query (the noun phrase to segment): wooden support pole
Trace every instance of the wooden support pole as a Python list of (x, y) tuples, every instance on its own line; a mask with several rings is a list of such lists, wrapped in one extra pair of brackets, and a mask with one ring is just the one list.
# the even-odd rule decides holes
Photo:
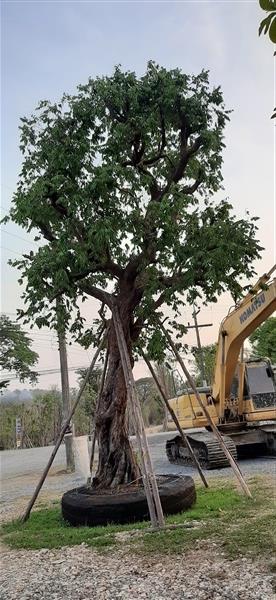
[[(62, 413), (63, 421), (67, 420), (70, 409), (70, 390), (69, 385), (68, 364), (67, 357), (66, 340), (65, 336), (64, 331), (58, 331), (59, 356), (60, 356), (61, 383), (62, 397)], [(66, 455), (66, 468), (67, 472), (75, 472), (75, 464), (73, 448), (73, 432), (72, 431), (64, 436)]]
[(169, 333), (165, 329), (163, 325), (159, 319), (159, 325), (165, 336), (182, 369), (183, 372), (199, 403), (212, 430), (218, 441), (219, 445), (226, 456), (244, 492), (248, 497), (252, 498), (251, 493), (244, 479), (240, 469), (232, 455), (227, 448), (219, 431), (212, 419), (199, 394), (194, 381), (190, 375), (183, 361), (181, 356), (176, 347)]
[(168, 399), (160, 382), (149, 360), (141, 348), (139, 351), (152, 375), (153, 378), (159, 391), (167, 409), (171, 416), (178, 430), (181, 437), (183, 443), (188, 449), (190, 453), (193, 462), (198, 471), (201, 478), (205, 487), (207, 488), (209, 487), (206, 479), (199, 463), (188, 439), (180, 424), (178, 419), (174, 411), (170, 405)]
[[(62, 403), (62, 423), (67, 419), (70, 409), (71, 404), (70, 399), (70, 393), (68, 367), (67, 353), (65, 329), (62, 318), (63, 303), (61, 298), (57, 298), (56, 301), (57, 329), (57, 333), (59, 350), (61, 381)], [(73, 446), (73, 430), (69, 431), (64, 436), (66, 458), (66, 468), (67, 472), (75, 472), (75, 464)]]
[(109, 354), (108, 349), (106, 352), (104, 364), (100, 384), (95, 410), (94, 419), (94, 426), (92, 436), (92, 442), (90, 458), (90, 464), (91, 482), (92, 484), (92, 474), (94, 458), (95, 450), (96, 439), (97, 435), (96, 428), (96, 421), (99, 408), (100, 399), (102, 394), (105, 380), (108, 362)]
[(62, 427), (54, 448), (49, 459), (47, 464), (43, 472), (32, 497), (29, 502), (25, 512), (21, 519), (23, 523), (30, 517), (30, 513), (45, 480), (59, 448), (60, 446), (68, 426), (77, 407), (87, 383), (96, 363), (98, 357), (105, 344), (107, 334), (105, 334), (102, 339), (91, 362), (90, 366), (87, 372), (77, 396), (68, 416)]
[(128, 396), (131, 405), (137, 440), (141, 456), (142, 464), (142, 473), (152, 526), (155, 527), (163, 527), (165, 523), (155, 475), (153, 469), (142, 417), (140, 404), (138, 398), (125, 338), (121, 321), (119, 315), (118, 307), (113, 306), (113, 320), (117, 338), (122, 364)]

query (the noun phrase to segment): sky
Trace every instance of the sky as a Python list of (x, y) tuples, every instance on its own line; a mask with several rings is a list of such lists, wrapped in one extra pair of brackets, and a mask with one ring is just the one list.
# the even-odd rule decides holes
[[(271, 267), (275, 259), (275, 124), (270, 118), (275, 102), (275, 65), (273, 61), (273, 46), (267, 37), (258, 38), (258, 26), (264, 15), (257, 2), (249, 0), (173, 1), (84, 2), (78, 1), (2, 1), (1, 10), (2, 44), (2, 70), (1, 208), (3, 216), (8, 211), (16, 184), (21, 162), (18, 127), (20, 117), (30, 115), (41, 99), (58, 100), (63, 92), (74, 93), (77, 85), (92, 77), (111, 74), (115, 64), (143, 75), (148, 59), (168, 68), (180, 67), (184, 72), (196, 74), (204, 68), (209, 70), (211, 85), (221, 85), (227, 108), (232, 109), (231, 119), (226, 129), (223, 173), (225, 189), (217, 194), (217, 200), (228, 197), (237, 216), (245, 218), (247, 209), (252, 216), (259, 216), (259, 238), (264, 249), (262, 259), (255, 264), (259, 276)], [(33, 236), (13, 224), (9, 223), (1, 227), (2, 283), (1, 311), (15, 319), (16, 309), (23, 307), (17, 271), (6, 263), (9, 258), (15, 258), (34, 247)], [(57, 343), (54, 335), (46, 328), (29, 333), (34, 340), (33, 348), (40, 354), (38, 368), (41, 372), (59, 368)], [(202, 307), (199, 317), (200, 323), (213, 323), (212, 327), (201, 329), (202, 344), (215, 342), (220, 322), (226, 314), (232, 300), (225, 294), (216, 305)], [(84, 351), (76, 343), (68, 348), (71, 387), (76, 385), (75, 367), (88, 366), (94, 350)], [(48, 388), (60, 384), (59, 372), (40, 376), (38, 387)], [(92, 299), (84, 309), (88, 324), (96, 317), (98, 306)], [(183, 324), (191, 320), (191, 309), (187, 306), (181, 316)], [(195, 346), (195, 332), (191, 329), (184, 341)], [(146, 374), (143, 364), (139, 363), (135, 369), (136, 377)], [(9, 389), (30, 387), (13, 379)]]

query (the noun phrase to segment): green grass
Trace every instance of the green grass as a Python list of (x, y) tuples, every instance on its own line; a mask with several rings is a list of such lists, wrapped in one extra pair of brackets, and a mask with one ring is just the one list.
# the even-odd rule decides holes
[[(263, 557), (270, 559), (275, 559), (276, 548), (275, 543), (276, 538), (275, 523), (274, 498), (273, 487), (268, 484), (260, 476), (249, 483), (253, 496), (253, 500), (247, 498), (228, 485), (222, 488), (199, 489), (196, 506), (185, 513), (168, 518), (166, 522), (185, 522), (185, 520), (195, 519), (200, 522), (201, 526), (191, 529), (178, 529), (155, 534), (145, 535), (139, 540), (136, 550), (141, 553), (151, 553), (174, 554), (181, 553), (187, 549), (203, 546), (206, 542), (215, 544), (229, 557), (234, 559), (240, 556)], [(217, 486), (217, 482), (212, 483)]]
[(121, 543), (114, 534), (140, 528), (142, 534), (138, 537), (130, 536), (126, 544), (133, 552), (173, 554), (181, 552), (186, 548), (198, 546), (204, 543), (215, 542), (230, 557), (245, 555), (255, 556), (259, 554), (272, 557), (272, 548), (274, 535), (272, 530), (273, 516), (273, 489), (263, 478), (253, 478), (249, 483), (253, 496), (253, 501), (247, 498), (225, 480), (211, 481), (209, 490), (198, 485), (197, 492), (197, 501), (194, 507), (183, 513), (169, 516), (166, 520), (167, 524), (197, 521), (196, 526), (192, 528), (182, 528), (154, 533), (142, 533), (143, 529), (149, 527), (148, 522), (125, 525), (111, 525), (93, 528), (85, 527), (73, 528), (63, 521), (60, 509), (55, 500), (50, 508), (34, 511), (28, 521), (24, 524), (17, 521), (6, 523), (2, 529), (3, 542), (14, 548), (38, 549), (43, 548), (56, 548), (84, 543), (101, 550)]

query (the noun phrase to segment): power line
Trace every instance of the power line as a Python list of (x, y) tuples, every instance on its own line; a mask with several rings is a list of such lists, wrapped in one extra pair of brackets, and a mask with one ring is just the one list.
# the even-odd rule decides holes
[[(26, 334), (32, 341), (36, 342), (52, 344), (58, 344), (56, 332), (53, 332), (53, 335), (37, 331), (28, 330), (22, 329), (22, 333)], [(87, 349), (82, 346), (77, 342), (72, 341), (68, 341), (68, 349), (71, 348), (81, 352), (87, 352)], [(13, 331), (13, 326), (5, 326), (5, 330), (8, 331), (8, 330)], [(91, 358), (88, 356), (89, 360)]]
[(10, 232), (3, 228), (1, 228), (1, 231), (5, 232), (4, 233), (17, 238), (27, 243), (35, 245), (39, 247), (39, 243), (38, 245), (37, 242), (36, 242), (32, 240), (28, 240), (28, 239), (21, 236), (17, 234)]
[(1, 249), (6, 250), (22, 257), (23, 255), (24, 254), (15, 251), (11, 249), (4, 246), (1, 246)]
[(8, 185), (1, 183), (1, 187), (5, 188), (12, 191), (13, 192), (15, 191), (16, 187), (17, 186), (12, 187)]
[[(46, 370), (38, 371), (36, 372), (39, 377), (46, 375), (57, 374), (55, 373), (60, 373), (60, 369), (48, 369), (50, 370)], [(71, 367), (70, 366), (68, 370), (72, 371), (76, 371), (82, 369), (87, 369), (89, 368), (89, 364), (87, 365), (83, 365)], [(15, 380), (19, 380), (21, 378), (16, 375), (11, 375), (13, 376), (9, 377), (9, 381)], [(98, 363), (98, 365), (96, 364), (95, 368), (100, 368), (102, 364)], [(6, 381), (6, 376), (5, 379)]]

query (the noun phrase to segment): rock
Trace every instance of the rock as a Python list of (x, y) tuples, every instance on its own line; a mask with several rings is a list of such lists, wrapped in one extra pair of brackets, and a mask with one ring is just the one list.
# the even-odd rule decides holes
[(203, 548), (197, 547), (193, 550), (179, 555), (167, 556), (143, 556), (134, 552), (131, 545), (124, 544), (118, 548), (107, 551), (101, 554), (85, 544), (54, 550), (27, 551), (5, 550), (2, 556), (2, 566), (0, 598), (7, 600), (79, 600), (144, 600), (209, 600), (274, 600), (273, 589), (273, 577), (267, 573), (266, 566), (258, 562), (256, 566), (251, 559), (230, 561), (212, 544)]

